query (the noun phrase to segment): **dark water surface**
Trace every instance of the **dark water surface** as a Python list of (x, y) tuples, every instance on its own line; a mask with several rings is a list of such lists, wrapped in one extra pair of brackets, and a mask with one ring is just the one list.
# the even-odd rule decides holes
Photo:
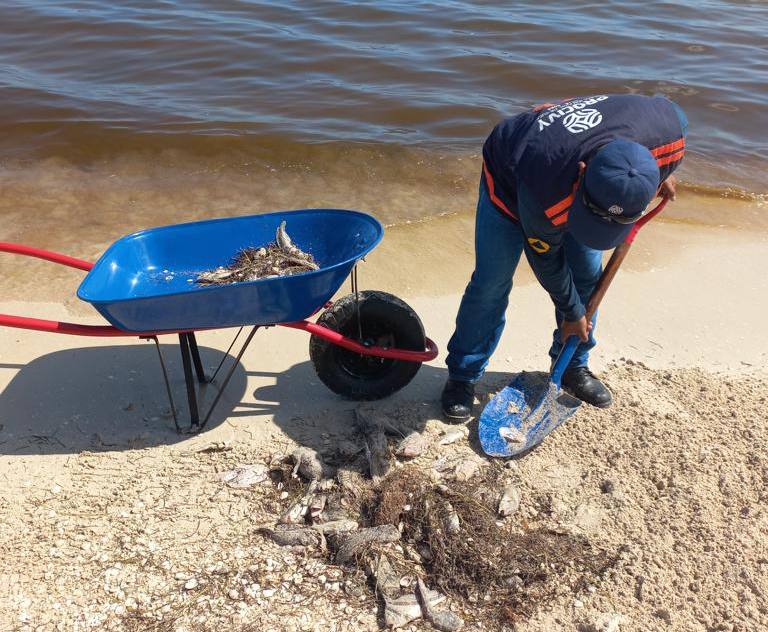
[[(125, 1), (6, 0), (0, 4), (0, 181), (21, 191), (18, 178), (61, 190), (89, 173), (163, 183), (166, 190), (210, 179), (223, 189), (268, 176), (269, 186), (284, 190), (280, 203), (324, 201), (323, 191), (338, 191), (329, 198), (342, 201), (345, 189), (399, 183), (426, 196), (472, 191), (477, 174), (479, 148), (496, 120), (544, 101), (574, 95), (617, 92), (662, 93), (682, 104), (690, 120), (689, 150), (681, 173), (687, 182), (719, 192), (740, 190), (756, 194), (768, 192), (764, 173), (768, 157), (768, 3), (735, 0), (572, 2), (543, 0), (514, 2), (270, 2), (223, 0)], [(414, 208), (401, 200), (383, 200), (389, 219), (422, 217), (439, 211), (422, 198)]]

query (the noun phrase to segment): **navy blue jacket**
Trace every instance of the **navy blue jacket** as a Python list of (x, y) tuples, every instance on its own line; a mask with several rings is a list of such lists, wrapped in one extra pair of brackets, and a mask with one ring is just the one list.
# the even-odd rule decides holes
[[(585, 310), (576, 291), (563, 249), (564, 235), (578, 177), (578, 161), (587, 162), (600, 147), (615, 138), (623, 138), (645, 145), (657, 159), (662, 183), (675, 169), (684, 155), (687, 120), (679, 107), (666, 98), (628, 94), (624, 95), (602, 95), (571, 99), (555, 105), (549, 104), (504, 120), (493, 129), (483, 146), (484, 176), (490, 197), (499, 211), (521, 224), (526, 237), (525, 253), (539, 281), (549, 293), (555, 305), (567, 320), (574, 321), (584, 316)], [(547, 252), (539, 252), (532, 247), (540, 240), (549, 245)]]

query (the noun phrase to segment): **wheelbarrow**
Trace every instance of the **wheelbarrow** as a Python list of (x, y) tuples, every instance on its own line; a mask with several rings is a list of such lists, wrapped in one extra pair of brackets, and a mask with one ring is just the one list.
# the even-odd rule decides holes
[[(76, 292), (79, 298), (93, 305), (109, 325), (88, 325), (0, 314), (0, 326), (79, 336), (135, 337), (155, 343), (176, 430), (181, 429), (158, 336), (178, 335), (190, 414), (190, 432), (204, 429), (242, 357), (258, 329), (278, 325), (310, 333), (309, 355), (320, 380), (335, 393), (353, 400), (376, 400), (392, 394), (411, 382), (422, 364), (437, 357), (437, 345), (426, 336), (418, 315), (402, 300), (386, 292), (358, 290), (356, 264), (380, 242), (384, 229), (374, 217), (361, 212), (336, 209), (307, 209), (193, 222), (154, 228), (127, 235), (113, 243), (95, 263), (19, 244), (0, 242), (0, 251), (34, 257), (89, 272)], [(226, 265), (238, 251), (248, 246), (262, 247), (273, 240), (278, 226), (284, 221), (296, 246), (313, 255), (319, 270), (223, 285), (205, 285), (194, 282), (200, 272)], [(198, 331), (240, 327), (214, 374), (209, 379), (203, 369), (195, 335)], [(199, 412), (193, 368), (199, 383), (213, 382), (245, 326), (251, 328), (205, 416)], [(351, 277), (352, 293), (334, 302), (330, 301), (347, 278)], [(320, 314), (314, 323), (307, 319)]]

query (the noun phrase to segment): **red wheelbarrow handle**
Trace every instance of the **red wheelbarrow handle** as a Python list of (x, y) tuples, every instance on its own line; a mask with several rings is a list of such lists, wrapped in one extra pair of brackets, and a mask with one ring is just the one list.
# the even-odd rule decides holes
[(356, 353), (388, 359), (422, 362), (432, 361), (438, 354), (437, 345), (429, 338), (425, 339), (426, 347), (425, 351), (414, 351), (363, 345), (333, 330), (321, 325), (307, 321), (300, 321), (292, 323), (285, 323), (281, 325), (287, 327), (306, 331), (311, 334), (324, 339), (335, 345)]
[(0, 252), (6, 252), (39, 258), (59, 264), (87, 271), (89, 271), (93, 268), (94, 264), (90, 262), (51, 251), (35, 248), (29, 246), (7, 242), (0, 242)]

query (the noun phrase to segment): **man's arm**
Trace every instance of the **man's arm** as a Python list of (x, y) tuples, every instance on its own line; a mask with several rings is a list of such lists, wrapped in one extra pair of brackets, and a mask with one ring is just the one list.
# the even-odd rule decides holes
[(566, 321), (579, 321), (585, 314), (585, 310), (574, 284), (570, 268), (567, 263), (563, 246), (565, 233), (550, 224), (547, 219), (534, 211), (535, 203), (524, 184), (518, 184), (518, 208), (524, 233), (526, 237), (525, 250), (526, 256), (539, 282), (549, 294), (557, 309), (563, 314)]

